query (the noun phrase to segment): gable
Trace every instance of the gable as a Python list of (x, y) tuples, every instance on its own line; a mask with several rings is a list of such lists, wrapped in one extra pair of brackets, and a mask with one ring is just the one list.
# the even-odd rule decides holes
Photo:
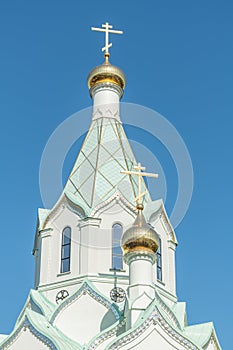
[(56, 348), (48, 339), (44, 338), (44, 339), (38, 335), (37, 337), (28, 326), (21, 329), (21, 330), (14, 338), (9, 340), (9, 342), (6, 342), (1, 349), (2, 350), (8, 349), (11, 350), (21, 350), (25, 349), (25, 350), (29, 349), (44, 350), (56, 350)]
[(54, 325), (60, 330), (67, 336), (72, 339), (82, 344), (87, 343), (90, 339), (103, 330), (109, 327), (116, 322), (116, 318), (112, 310), (108, 310), (105, 306), (97, 302), (90, 295), (86, 294), (80, 298), (76, 300), (70, 305), (66, 308), (61, 311), (54, 321)]

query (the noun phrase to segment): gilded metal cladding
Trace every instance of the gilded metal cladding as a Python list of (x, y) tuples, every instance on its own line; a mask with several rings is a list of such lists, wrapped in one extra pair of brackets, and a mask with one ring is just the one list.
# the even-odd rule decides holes
[(125, 255), (130, 252), (142, 251), (146, 251), (156, 253), (158, 249), (159, 245), (159, 239), (158, 235), (146, 222), (141, 210), (139, 210), (138, 214), (134, 223), (132, 227), (125, 231), (122, 238), (122, 247)]
[(124, 89), (126, 82), (125, 74), (124, 74), (122, 70), (117, 67), (105, 62), (104, 64), (96, 67), (89, 73), (88, 80), (88, 85), (89, 89), (96, 85), (96, 84), (101, 83), (107, 82), (115, 84), (119, 86), (123, 89)]

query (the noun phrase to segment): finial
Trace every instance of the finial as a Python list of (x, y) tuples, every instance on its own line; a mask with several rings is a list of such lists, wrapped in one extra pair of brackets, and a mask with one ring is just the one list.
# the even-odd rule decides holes
[(138, 211), (142, 211), (144, 207), (142, 203), (143, 198), (147, 192), (147, 190), (146, 189), (143, 193), (142, 190), (142, 182), (143, 176), (150, 177), (158, 178), (158, 174), (144, 172), (145, 169), (146, 171), (146, 168), (141, 166), (141, 163), (139, 163), (135, 166), (134, 167), (135, 171), (128, 171), (122, 170), (121, 173), (124, 174), (134, 175), (138, 176), (138, 195), (135, 199), (137, 205), (136, 207)]
[(109, 43), (109, 33), (119, 34), (123, 34), (123, 31), (117, 30), (116, 30), (111, 29), (114, 27), (107, 22), (104, 24), (102, 24), (102, 28), (91, 27), (91, 30), (95, 31), (104, 32), (105, 32), (105, 45), (102, 49), (102, 52), (106, 52), (104, 54), (105, 59), (105, 63), (108, 63), (110, 55), (108, 48), (112, 47), (112, 43)]
[(138, 211), (142, 211), (144, 208), (143, 204), (141, 203), (137, 203), (137, 206), (136, 207)]

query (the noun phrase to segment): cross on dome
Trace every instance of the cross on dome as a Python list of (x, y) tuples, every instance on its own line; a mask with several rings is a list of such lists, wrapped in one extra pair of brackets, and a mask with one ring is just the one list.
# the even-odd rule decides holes
[(149, 173), (143, 172), (147, 169), (146, 168), (141, 166), (141, 163), (139, 163), (135, 166), (134, 167), (135, 171), (130, 171), (122, 170), (121, 173), (123, 174), (134, 175), (138, 176), (138, 195), (135, 199), (135, 200), (137, 204), (137, 209), (143, 209), (142, 200), (145, 195), (147, 192), (147, 190), (146, 189), (143, 193), (142, 190), (142, 180), (144, 176), (149, 177), (158, 178), (158, 174), (153, 173)]
[(104, 56), (106, 60), (107, 61), (110, 55), (108, 48), (112, 47), (112, 43), (109, 43), (109, 33), (118, 34), (123, 34), (123, 31), (117, 30), (116, 30), (111, 29), (114, 27), (107, 22), (104, 24), (102, 24), (102, 28), (90, 27), (92, 28), (90, 29), (94, 31), (105, 32), (105, 45), (102, 49), (102, 52), (106, 51), (105, 52)]

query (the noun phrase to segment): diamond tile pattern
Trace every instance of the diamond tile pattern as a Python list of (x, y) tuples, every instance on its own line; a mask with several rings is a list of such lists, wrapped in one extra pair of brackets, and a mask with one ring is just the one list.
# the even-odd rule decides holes
[[(90, 210), (109, 198), (119, 189), (122, 194), (131, 204), (135, 205), (134, 199), (138, 192), (137, 177), (129, 175), (121, 174), (121, 170), (132, 170), (136, 162), (132, 150), (121, 123), (115, 119), (107, 118), (101, 118), (93, 121), (81, 149), (65, 187), (64, 192), (72, 199), (77, 198), (77, 203), (83, 203), (87, 214)], [(143, 200), (146, 202), (151, 201), (148, 193)]]

